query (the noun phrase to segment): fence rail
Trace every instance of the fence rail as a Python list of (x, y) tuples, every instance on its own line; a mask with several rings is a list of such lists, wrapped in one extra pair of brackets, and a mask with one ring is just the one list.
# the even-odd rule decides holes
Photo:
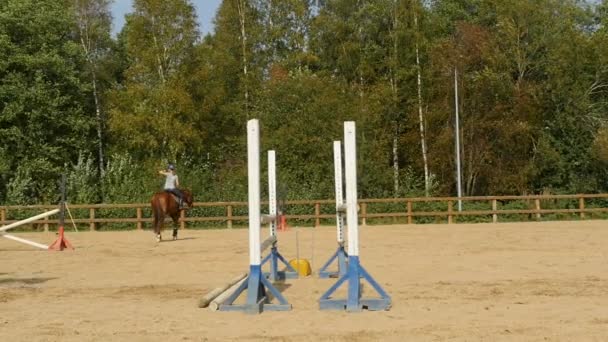
[[(412, 224), (424, 219), (432, 219), (437, 223), (439, 219), (450, 224), (465, 220), (483, 220), (496, 223), (503, 217), (513, 221), (512, 215), (528, 215), (528, 219), (540, 220), (547, 215), (573, 215), (580, 219), (608, 213), (608, 194), (576, 194), (570, 195), (487, 196), (457, 197), (406, 198), (363, 199), (359, 200), (359, 218), (363, 225), (376, 221), (405, 219), (403, 223)], [(90, 230), (97, 230), (101, 225), (116, 224), (132, 224), (134, 229), (143, 229), (145, 224), (152, 222), (150, 206), (146, 202), (133, 204), (67, 204), (74, 223), (88, 225)], [(232, 229), (236, 222), (244, 222), (249, 218), (246, 214), (247, 202), (195, 202), (192, 210), (186, 215), (182, 213), (180, 220), (180, 228), (187, 228), (187, 224), (206, 223), (222, 224)], [(324, 222), (328, 224), (335, 219), (335, 200), (294, 200), (281, 203), (287, 220), (311, 221), (316, 228)], [(0, 206), (0, 225), (9, 224), (25, 217), (34, 215), (38, 211), (54, 209), (54, 205), (29, 205), (27, 206)], [(47, 231), (51, 225), (58, 225), (58, 220), (46, 218), (32, 223), (43, 226)], [(463, 202), (464, 210), (458, 211), (453, 207), (459, 200)], [(223, 216), (207, 212), (196, 214), (200, 211), (223, 211)]]

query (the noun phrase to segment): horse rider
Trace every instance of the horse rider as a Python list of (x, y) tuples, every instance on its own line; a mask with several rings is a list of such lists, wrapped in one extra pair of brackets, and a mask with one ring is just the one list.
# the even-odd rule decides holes
[(179, 179), (177, 174), (175, 170), (175, 166), (173, 164), (169, 164), (166, 171), (159, 171), (159, 174), (164, 175), (165, 177), (164, 191), (168, 192), (178, 197), (178, 206), (180, 210), (184, 209), (183, 204), (183, 195), (179, 187)]

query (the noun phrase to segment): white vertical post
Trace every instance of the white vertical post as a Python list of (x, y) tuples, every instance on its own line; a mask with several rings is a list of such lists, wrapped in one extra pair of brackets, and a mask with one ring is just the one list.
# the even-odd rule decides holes
[(335, 183), (336, 211), (337, 237), (337, 242), (341, 244), (344, 242), (344, 212), (338, 209), (344, 204), (344, 198), (342, 178), (342, 164), (341, 141), (333, 141), (334, 161)]
[(250, 265), (260, 266), (261, 262), (260, 241), (260, 228), (261, 224), (260, 209), (260, 162), (259, 157), (260, 153), (259, 122), (256, 118), (248, 121), (247, 126), (247, 138), (248, 144), (247, 148), (248, 156), (248, 197), (249, 211), (248, 215), (249, 219), (249, 239)]
[(268, 150), (268, 177), (269, 211), (269, 215), (275, 218), (270, 220), (269, 229), (270, 236), (276, 236), (277, 216), (276, 186), (276, 156), (274, 150)]
[(460, 149), (459, 116), (458, 85), (458, 81), (457, 68), (455, 68), (454, 71), (455, 100), (455, 144), (457, 176), (457, 185), (458, 207), (458, 212), (462, 211), (462, 203), (461, 196), (462, 198), (461, 175), (461, 166)]
[(358, 239), (358, 218), (357, 207), (358, 203), (357, 196), (356, 143), (356, 133), (355, 122), (351, 121), (344, 122), (345, 167), (346, 194), (347, 214), (348, 236), (348, 253), (349, 257), (355, 257), (359, 256)]

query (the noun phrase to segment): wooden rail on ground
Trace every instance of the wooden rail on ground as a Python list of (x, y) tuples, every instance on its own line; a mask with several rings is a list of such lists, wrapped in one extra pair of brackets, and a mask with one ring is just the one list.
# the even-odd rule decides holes
[[(589, 218), (592, 214), (608, 213), (608, 194), (577, 194), (573, 195), (486, 196), (454, 197), (402, 198), (368, 199), (359, 200), (359, 218), (364, 226), (371, 220), (404, 218), (404, 223), (410, 224), (415, 223), (416, 218), (432, 218), (437, 222), (457, 223), (458, 218), (483, 218), (496, 224), (503, 215), (525, 215), (536, 220), (541, 220), (543, 215), (556, 214), (570, 214), (582, 219)], [(88, 225), (90, 230), (97, 230), (101, 224), (132, 224), (133, 228), (141, 230), (152, 221), (149, 203), (136, 203), (134, 204), (68, 204), (76, 224)], [(247, 219), (247, 202), (195, 202), (192, 211), (180, 217), (179, 224), (182, 229), (187, 228), (187, 223), (213, 222), (223, 224), (230, 229), (238, 222), (245, 227)], [(335, 218), (335, 200), (293, 200), (284, 202), (287, 220), (309, 221), (317, 227), (323, 223), (332, 225)], [(28, 206), (0, 206), (0, 225), (5, 225), (58, 207), (53, 205), (30, 205)], [(195, 212), (197, 208), (214, 208), (226, 216), (197, 216)], [(46, 228), (58, 225), (56, 216), (33, 222)], [(123, 210), (119, 217), (109, 217), (108, 211)], [(463, 211), (456, 210), (458, 199), (463, 202)], [(521, 208), (508, 208), (508, 203), (517, 202)], [(601, 204), (589, 205), (590, 200), (600, 200)], [(166, 228), (172, 223), (166, 218)], [(566, 205), (560, 205), (560, 201), (568, 201)], [(112, 216), (119, 216), (116, 212)], [(70, 223), (65, 223), (68, 228)]]

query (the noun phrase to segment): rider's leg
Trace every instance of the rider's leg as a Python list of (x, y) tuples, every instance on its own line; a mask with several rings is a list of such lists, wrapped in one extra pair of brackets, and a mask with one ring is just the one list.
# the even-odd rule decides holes
[(181, 209), (182, 203), (182, 196), (181, 191), (175, 188), (171, 189), (165, 189), (165, 191), (170, 193), (178, 198), (178, 208)]
[(178, 198), (178, 207), (179, 209), (183, 209), (183, 194), (180, 189), (175, 188), (175, 189), (172, 190), (175, 192), (173, 192)]

